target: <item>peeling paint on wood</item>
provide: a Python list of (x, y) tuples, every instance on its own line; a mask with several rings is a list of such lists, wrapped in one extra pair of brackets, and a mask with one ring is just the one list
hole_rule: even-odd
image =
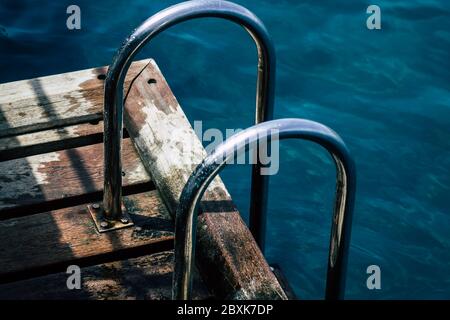
[[(49, 174), (45, 168), (52, 162), (56, 162), (60, 161), (60, 154), (56, 152), (52, 153), (42, 154), (41, 155), (34, 157), (27, 158), (26, 160), (31, 172), (31, 174), (26, 173), (23, 175), (31, 180), (25, 180), (24, 184), (29, 185), (33, 182), (37, 185), (42, 185), (49, 184), (48, 175)], [(18, 183), (15, 180), (14, 183)], [(4, 189), (8, 189), (7, 187)]]

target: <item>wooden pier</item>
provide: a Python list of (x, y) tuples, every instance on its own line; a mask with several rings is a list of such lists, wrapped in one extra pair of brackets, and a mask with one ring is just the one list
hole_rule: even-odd
[[(173, 264), (173, 216), (182, 188), (195, 165), (201, 162), (206, 153), (153, 59), (134, 62), (127, 75), (125, 92), (124, 137), (122, 150), (124, 202), (135, 226), (104, 233), (98, 233), (86, 205), (101, 201), (103, 184), (103, 90), (106, 67), (85, 70), (15, 82), (0, 84), (0, 299), (170, 299)], [(246, 226), (221, 180), (217, 177), (202, 199), (202, 213), (199, 218), (196, 261), (197, 271), (194, 286), (194, 299), (286, 299), (290, 291), (273, 273)], [(80, 290), (67, 288), (67, 268), (71, 265), (81, 266), (82, 286)], [(187, 140), (193, 145), (188, 149), (181, 147)]]

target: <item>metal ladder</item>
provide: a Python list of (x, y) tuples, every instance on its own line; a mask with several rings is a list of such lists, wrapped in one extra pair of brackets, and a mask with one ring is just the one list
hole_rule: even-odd
[(326, 287), (326, 299), (333, 300), (344, 298), (345, 277), (355, 193), (356, 175), (354, 163), (344, 142), (333, 130), (319, 123), (302, 119), (280, 119), (262, 123), (249, 128), (236, 134), (221, 144), (197, 166), (184, 187), (180, 199), (176, 214), (175, 239), (175, 267), (173, 279), (173, 298), (183, 300), (190, 299), (191, 295), (192, 271), (195, 254), (197, 220), (200, 200), (209, 185), (224, 167), (230, 159), (234, 159), (249, 145), (254, 145), (268, 139), (300, 139), (312, 141), (324, 147), (331, 155), (335, 163), (337, 172), (337, 182), (335, 203), (331, 230)]
[[(265, 26), (252, 12), (241, 6), (228, 1), (212, 0), (194, 0), (180, 3), (159, 12), (142, 23), (124, 42), (116, 54), (108, 70), (105, 81), (104, 104), (104, 193), (102, 206), (97, 205), (96, 210), (89, 208), (99, 231), (104, 232), (132, 225), (131, 219), (122, 208), (121, 200), (122, 196), (122, 186), (121, 150), (123, 119), (123, 89), (125, 77), (133, 58), (142, 48), (146, 44), (157, 35), (170, 27), (185, 21), (205, 17), (212, 17), (224, 19), (241, 25), (251, 36), (256, 43), (258, 54), (256, 106), (255, 124), (273, 119), (273, 108), (276, 60), (274, 47)], [(250, 228), (260, 247), (264, 247), (263, 236), (257, 233), (265, 229), (266, 196), (268, 183), (267, 177), (259, 174), (261, 163), (253, 165), (252, 180), (252, 202), (250, 224)]]
[[(224, 154), (231, 158), (235, 147), (257, 142), (270, 136), (271, 130), (278, 130), (280, 139), (293, 138), (311, 140), (323, 146), (331, 153), (336, 164), (338, 181), (332, 227), (328, 266), (326, 294), (327, 299), (343, 298), (347, 254), (355, 189), (355, 171), (353, 162), (344, 143), (334, 131), (316, 122), (298, 119), (289, 119), (268, 121), (273, 119), (273, 109), (276, 61), (274, 48), (265, 26), (252, 12), (241, 6), (227, 1), (213, 0), (192, 0), (175, 5), (157, 13), (142, 23), (124, 42), (116, 54), (106, 76), (104, 98), (104, 192), (102, 207), (89, 208), (99, 232), (105, 232), (119, 228), (127, 227), (133, 224), (122, 204), (122, 182), (121, 151), (123, 120), (123, 90), (125, 77), (135, 55), (158, 34), (172, 26), (185, 21), (205, 17), (221, 18), (238, 24), (245, 28), (256, 43), (258, 54), (257, 85), (255, 126), (241, 132), (224, 142), (198, 166), (184, 187), (177, 211), (175, 237), (175, 269), (173, 281), (173, 299), (189, 299), (191, 291), (192, 273), (198, 205), (202, 195), (211, 181), (225, 166), (226, 162), (220, 162), (218, 157)], [(250, 220), (250, 229), (261, 250), (264, 251), (268, 186), (268, 176), (261, 174), (262, 163), (257, 162), (252, 169)]]

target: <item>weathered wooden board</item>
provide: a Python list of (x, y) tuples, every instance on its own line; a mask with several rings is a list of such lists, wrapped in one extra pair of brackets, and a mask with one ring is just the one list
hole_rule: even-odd
[[(102, 75), (106, 74), (107, 66), (103, 67), (31, 79), (0, 84), (0, 137), (9, 137), (34, 132), (101, 120), (103, 108), (103, 90), (104, 82)], [(142, 70), (148, 64), (149, 60), (141, 60), (132, 64), (128, 73), (125, 84), (125, 93), (133, 80)]]
[[(0, 220), (15, 216), (21, 216), (37, 212), (41, 212), (93, 200), (100, 199), (103, 188), (103, 143), (76, 148), (64, 150), (1, 162), (0, 163)], [(130, 139), (124, 139), (122, 156), (124, 177), (123, 182), (125, 194), (129, 190), (149, 190), (153, 188), (150, 179), (137, 154)]]
[(86, 145), (94, 144), (102, 142), (103, 138), (103, 121), (98, 121), (94, 123), (88, 123), (35, 132), (10, 137), (0, 138), (0, 162), (18, 158), (22, 158), (38, 154), (46, 153), (54, 151), (79, 147)]
[[(158, 277), (169, 279), (162, 266), (168, 261), (150, 256), (124, 260), (169, 249), (173, 246), (172, 221), (160, 199), (157, 191), (143, 192), (154, 189), (154, 180), (172, 214), (175, 210), (181, 190), (191, 171), (205, 157), (205, 152), (155, 63), (151, 59), (133, 63), (127, 77), (125, 123), (133, 142), (125, 138), (122, 152), (124, 171), (124, 194), (141, 193), (124, 197), (136, 227), (103, 234), (97, 232), (86, 208), (86, 203), (100, 200), (103, 186), (102, 114), (103, 102), (103, 80), (99, 75), (106, 73), (106, 67), (4, 84), (0, 84), (0, 282), (0, 292), (7, 288), (21, 296), (27, 285), (35, 284), (44, 295), (62, 298), (165, 298), (170, 296), (170, 281), (160, 287)], [(217, 297), (237, 299), (285, 299), (286, 295), (270, 269), (235, 207), (223, 183), (218, 177), (204, 196), (198, 234), (197, 261), (203, 276)], [(65, 268), (70, 264), (79, 264), (87, 273), (85, 290), (64, 292), (50, 284), (45, 288), (45, 282), (66, 280)], [(137, 148), (143, 164), (138, 158), (132, 144)], [(145, 284), (158, 287), (149, 291)], [(142, 272), (132, 275), (136, 268)], [(154, 179), (150, 180), (146, 170)]]
[(124, 197), (125, 204), (135, 224), (133, 227), (121, 229), (108, 233), (98, 233), (85, 205), (36, 214), (31, 216), (16, 218), (0, 221), (0, 283), (9, 282), (18, 279), (56, 272), (63, 271), (71, 264), (82, 266), (91, 265), (120, 258), (124, 256), (137, 256), (173, 248), (173, 222), (159, 196), (157, 191), (148, 192)]
[[(129, 91), (126, 101), (124, 118), (127, 129), (141, 157), (146, 168), (160, 192), (170, 212), (174, 214), (182, 188), (194, 167), (202, 161), (206, 153), (154, 61), (151, 61), (144, 71), (139, 74)], [(204, 195), (202, 207), (203, 213), (199, 219), (198, 232), (197, 260), (203, 276), (208, 285), (218, 297), (237, 299), (286, 299), (286, 296), (232, 202), (230, 196), (218, 177)]]
[[(65, 272), (58, 273), (21, 281), (0, 285), (0, 300), (62, 299), (121, 300), (149, 299), (154, 300), (171, 299), (173, 263), (173, 251), (167, 251), (162, 252), (122, 261), (118, 261), (87, 267), (81, 269), (81, 289), (68, 290), (66, 283), (69, 275)], [(193, 286), (193, 299), (199, 299), (211, 298), (208, 291), (196, 273)]]

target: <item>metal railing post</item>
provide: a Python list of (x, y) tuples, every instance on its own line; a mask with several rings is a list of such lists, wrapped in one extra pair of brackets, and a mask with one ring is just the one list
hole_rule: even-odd
[[(158, 34), (170, 27), (187, 20), (204, 17), (213, 17), (225, 19), (241, 25), (250, 33), (256, 44), (258, 52), (258, 69), (255, 122), (259, 123), (273, 118), (273, 109), (275, 74), (275, 51), (265, 26), (253, 13), (241, 6), (227, 1), (211, 0), (194, 0), (180, 3), (159, 12), (142, 23), (125, 41), (116, 54), (106, 76), (104, 98), (104, 190), (103, 203), (104, 217), (108, 220), (117, 220), (121, 215), (122, 175), (121, 166), (121, 148), (123, 117), (123, 89), (125, 77), (133, 58), (139, 51), (146, 44)], [(260, 165), (258, 162), (254, 167), (252, 178), (252, 197), (265, 199), (264, 193), (267, 192), (267, 177), (257, 174)], [(257, 217), (265, 216), (265, 206), (251, 207), (252, 216)], [(251, 203), (263, 203), (255, 200)], [(263, 245), (257, 238), (261, 238), (256, 235), (257, 241)], [(252, 229), (260, 230), (258, 226)], [(259, 223), (252, 221), (252, 225)]]
[(238, 133), (219, 145), (192, 173), (183, 189), (176, 215), (175, 238), (175, 267), (173, 279), (173, 299), (190, 299), (191, 293), (192, 274), (195, 252), (197, 219), (200, 200), (209, 185), (231, 158), (235, 159), (239, 152), (245, 151), (246, 146), (256, 144), (272, 136), (275, 131), (280, 139), (294, 138), (313, 141), (328, 150), (333, 157), (337, 170), (337, 178), (336, 197), (331, 230), (326, 287), (326, 299), (339, 299), (344, 297), (345, 276), (351, 228), (352, 214), (355, 194), (356, 174), (354, 164), (344, 143), (334, 131), (323, 125), (312, 121), (300, 119), (280, 119), (266, 122), (256, 125)]

